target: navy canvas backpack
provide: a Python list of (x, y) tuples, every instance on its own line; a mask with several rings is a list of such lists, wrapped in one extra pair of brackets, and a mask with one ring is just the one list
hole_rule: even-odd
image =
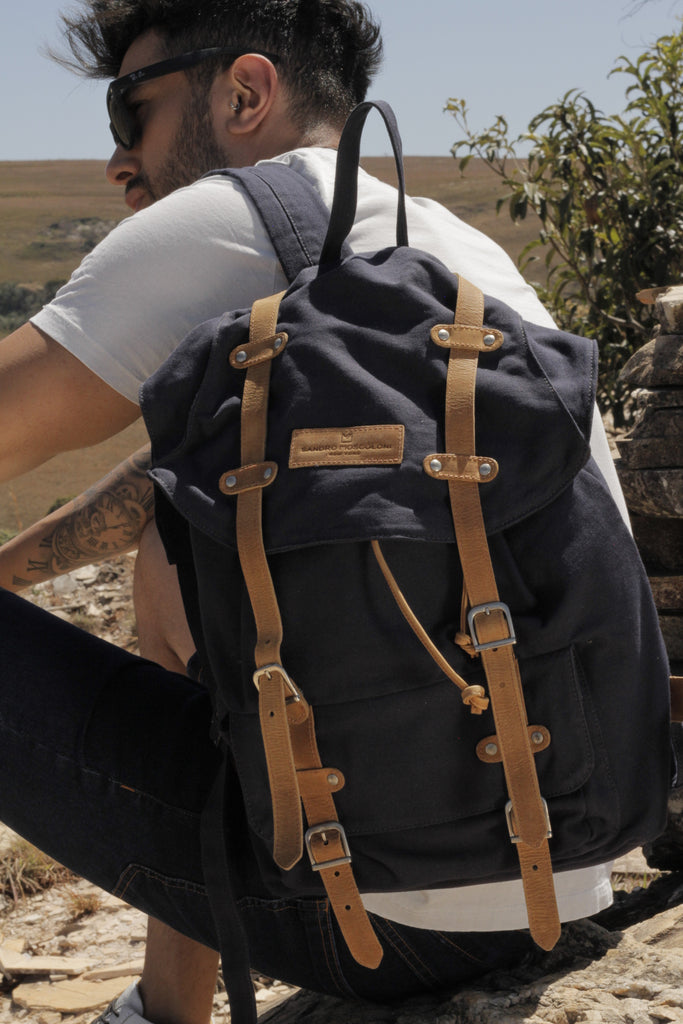
[[(371, 104), (363, 104), (350, 117), (340, 144), (334, 204), (329, 219), (315, 191), (289, 167), (271, 164), (232, 173), (256, 202), (291, 285), (287, 291), (197, 327), (142, 389), (142, 406), (152, 441), (158, 522), (171, 560), (178, 564), (188, 613), (215, 710), (214, 725), (243, 801), (250, 855), (269, 894), (328, 895), (350, 950), (366, 967), (376, 966), (382, 954), (358, 894), (461, 886), (523, 876), (532, 934), (547, 949), (560, 934), (551, 872), (601, 863), (635, 847), (663, 830), (670, 777), (668, 665), (649, 588), (636, 548), (589, 449), (597, 364), (595, 343), (522, 321), (517, 312), (453, 275), (438, 259), (408, 246), (400, 143), (391, 110), (377, 104), (390, 130), (399, 176), (396, 246), (352, 256), (345, 247), (355, 214), (360, 135)], [(239, 879), (233, 848), (215, 821), (205, 827), (207, 873), (219, 860)], [(213, 904), (229, 904), (226, 881), (213, 883)], [(232, 998), (243, 982), (226, 978)]]

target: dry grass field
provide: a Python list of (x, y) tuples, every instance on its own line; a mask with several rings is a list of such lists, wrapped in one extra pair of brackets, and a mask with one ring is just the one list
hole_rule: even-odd
[[(82, 257), (79, 243), (58, 225), (88, 219), (115, 223), (128, 213), (119, 191), (106, 184), (103, 161), (57, 161), (53, 162), (0, 162), (0, 281), (34, 285), (67, 278)], [(143, 426), (139, 422), (111, 440), (85, 451), (65, 454), (8, 485), (0, 483), (0, 530), (19, 530), (42, 516), (57, 498), (75, 496), (146, 440)], [(478, 161), (471, 161), (464, 178), (459, 175), (457, 163), (449, 157), (406, 157), (405, 165), (409, 193), (436, 199), (465, 220), (494, 237), (514, 258), (536, 233), (531, 219), (520, 227), (513, 225), (505, 209), (496, 216), (495, 201), (502, 193), (498, 181)], [(367, 171), (385, 180), (394, 181), (393, 159), (382, 157), (363, 160)]]

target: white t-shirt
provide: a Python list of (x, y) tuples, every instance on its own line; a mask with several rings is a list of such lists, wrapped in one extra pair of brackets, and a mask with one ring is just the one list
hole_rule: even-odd
[[(248, 308), (254, 300), (285, 288), (287, 283), (261, 219), (237, 183), (217, 174), (182, 189), (122, 222), (83, 262), (53, 301), (31, 320), (35, 325), (67, 349), (108, 384), (135, 403), (140, 386), (196, 324), (232, 309)], [(531, 322), (552, 326), (552, 320), (501, 247), (430, 199), (410, 199), (406, 202), (410, 245), (431, 252), (486, 293), (503, 300)], [(403, 924), (452, 931), (484, 931), (523, 928), (528, 925), (521, 880), (444, 890), (363, 895), (366, 909)], [(359, 182), (357, 215), (349, 240), (352, 250), (362, 253), (395, 243), (396, 190), (361, 171)], [(610, 865), (557, 873), (555, 878), (561, 919), (567, 921), (595, 913), (611, 903)], [(329, 208), (332, 202), (336, 154), (330, 149), (306, 148), (278, 157), (314, 184)], [(596, 414), (591, 441), (592, 452), (627, 520), (627, 514), (600, 418)]]

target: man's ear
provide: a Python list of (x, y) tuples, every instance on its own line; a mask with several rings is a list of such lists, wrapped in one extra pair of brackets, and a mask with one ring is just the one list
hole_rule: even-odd
[(272, 108), (280, 90), (280, 85), (276, 69), (271, 61), (259, 54), (247, 54), (237, 58), (227, 70), (217, 77), (212, 91), (214, 102), (218, 104), (218, 112), (222, 129), (233, 135), (247, 135), (259, 128)]

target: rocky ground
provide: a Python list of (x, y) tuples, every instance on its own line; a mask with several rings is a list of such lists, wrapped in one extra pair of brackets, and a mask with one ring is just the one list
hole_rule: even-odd
[[(490, 976), (464, 993), (428, 997), (397, 1007), (350, 1004), (293, 990), (271, 979), (255, 978), (259, 1008), (271, 1024), (439, 1024), (649, 1024), (683, 1021), (683, 874), (663, 874), (654, 880), (638, 852), (618, 863), (614, 883), (621, 890), (614, 908), (596, 921), (566, 926), (559, 947), (531, 969)], [(145, 944), (145, 916), (80, 879), (71, 877), (32, 895), (21, 897), (21, 872), (8, 853), (16, 839), (6, 831), (0, 835), (0, 875), (16, 879), (0, 902), (0, 1024), (22, 1020), (42, 1024), (86, 1024), (140, 972)], [(130, 601), (133, 558), (126, 556), (115, 561), (78, 571), (53, 583), (38, 585), (28, 599), (130, 650), (136, 650), (135, 626)], [(220, 983), (215, 996), (214, 1021), (219, 1024), (230, 1018)]]

